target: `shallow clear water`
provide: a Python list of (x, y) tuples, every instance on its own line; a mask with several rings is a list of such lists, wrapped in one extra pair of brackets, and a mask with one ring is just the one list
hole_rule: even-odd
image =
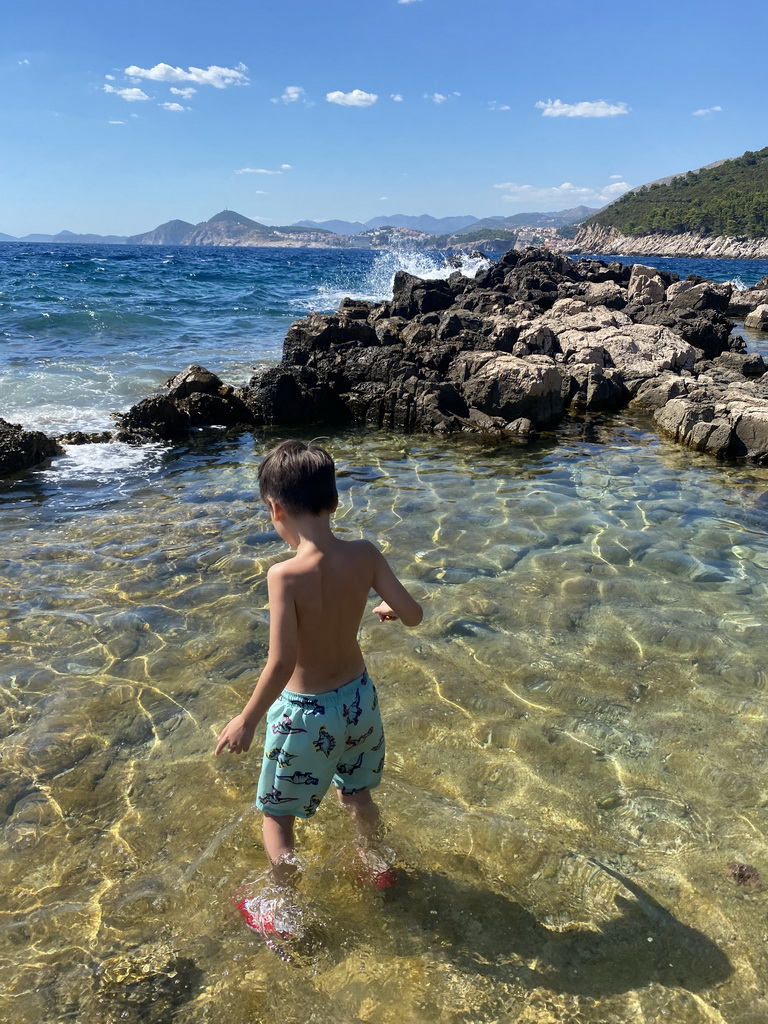
[[(370, 617), (361, 634), (370, 670), (377, 681), (388, 735), (388, 762), (379, 797), (404, 879), (385, 894), (358, 886), (348, 823), (330, 799), (299, 831), (308, 939), (280, 953), (246, 930), (230, 901), (234, 892), (258, 893), (265, 880), (254, 795), (260, 755), (212, 757), (216, 735), (249, 694), (267, 644), (266, 569), (287, 554), (257, 500), (255, 468), (277, 436), (199, 433), (182, 449), (73, 446), (50, 466), (0, 484), (0, 881), (0, 1020), (48, 1022), (328, 1022), (591, 1024), (748, 1024), (768, 1018), (766, 889), (733, 879), (734, 861), (768, 876), (766, 648), (768, 644), (768, 469), (718, 463), (657, 438), (647, 417), (627, 413), (610, 419), (571, 423), (534, 446), (339, 432), (326, 440), (340, 467), (340, 535), (376, 540), (425, 605), (425, 623), (413, 631)], [(335, 281), (309, 271), (302, 301)]]
[(739, 860), (766, 872), (766, 597), (768, 593), (768, 472), (718, 465), (656, 440), (643, 420), (621, 417), (602, 426), (574, 427), (537, 449), (348, 433), (329, 439), (341, 473), (340, 534), (376, 539), (425, 604), (426, 623), (416, 630), (368, 621), (362, 639), (382, 697), (390, 755), (380, 798), (406, 880), (389, 894), (359, 889), (346, 823), (330, 801), (299, 831), (312, 938), (286, 962), (245, 930), (228, 900), (243, 883), (259, 887), (263, 864), (252, 800), (259, 755), (213, 759), (214, 736), (246, 697), (267, 645), (265, 569), (286, 553), (255, 499), (255, 468), (272, 437), (202, 440), (180, 452), (150, 451), (118, 491), (87, 473), (74, 488), (72, 467), (34, 472), (3, 495), (0, 609), (5, 645), (1, 708), (4, 795), (0, 974), (6, 1001), (29, 1020), (324, 1021), (600, 1021), (752, 1022), (766, 1013), (765, 892), (735, 884), (726, 865)]

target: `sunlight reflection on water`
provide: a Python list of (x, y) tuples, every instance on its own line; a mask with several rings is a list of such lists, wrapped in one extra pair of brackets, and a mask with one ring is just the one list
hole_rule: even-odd
[(645, 421), (626, 414), (607, 426), (576, 427), (531, 449), (473, 439), (446, 441), (352, 432), (331, 439), (340, 474), (339, 533), (376, 539), (425, 604), (425, 624), (415, 631), (365, 622), (361, 636), (382, 700), (390, 750), (380, 797), (404, 879), (384, 895), (357, 885), (345, 821), (330, 799), (298, 835), (307, 870), (302, 889), (314, 923), (310, 941), (283, 961), (245, 930), (228, 900), (242, 883), (258, 883), (264, 867), (252, 801), (259, 754), (216, 762), (213, 738), (248, 693), (267, 643), (266, 569), (286, 554), (256, 499), (254, 468), (273, 439), (200, 436), (183, 451), (155, 450), (122, 465), (60, 461), (1, 492), (0, 618), (5, 646), (0, 701), (3, 907), (0, 972), (8, 1005), (29, 1020), (224, 1022), (233, 1020), (455, 1022), (674, 1022), (748, 1024), (765, 1016), (765, 892), (733, 881), (727, 864), (742, 861), (766, 873), (766, 593), (768, 586), (768, 470), (726, 465), (675, 448), (647, 433)]

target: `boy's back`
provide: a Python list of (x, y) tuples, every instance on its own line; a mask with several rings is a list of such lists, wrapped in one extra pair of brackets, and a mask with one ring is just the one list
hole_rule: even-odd
[(332, 536), (330, 541), (307, 552), (298, 552), (293, 558), (273, 566), (269, 572), (270, 589), (276, 584), (283, 590), (285, 600), (294, 606), (296, 619), (296, 665), (286, 687), (293, 691), (304, 693), (321, 693), (338, 687), (362, 673), (365, 667), (357, 636), (375, 574), (375, 548), (366, 541), (344, 541)]

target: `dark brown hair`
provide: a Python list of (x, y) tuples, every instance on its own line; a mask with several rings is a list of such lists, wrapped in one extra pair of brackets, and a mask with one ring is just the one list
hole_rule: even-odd
[(334, 463), (330, 455), (322, 447), (291, 438), (279, 444), (267, 454), (258, 469), (259, 488), (262, 499), (272, 499), (293, 514), (310, 513), (316, 515), (324, 511), (334, 511), (338, 502)]

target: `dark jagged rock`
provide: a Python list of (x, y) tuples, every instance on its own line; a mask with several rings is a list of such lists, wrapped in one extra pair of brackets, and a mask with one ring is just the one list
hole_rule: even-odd
[(106, 443), (113, 439), (113, 435), (111, 431), (90, 432), (87, 433), (79, 430), (60, 435), (55, 440), (61, 444), (70, 445), (80, 445)]
[(170, 381), (168, 394), (148, 398), (121, 417), (119, 438), (181, 440), (191, 427), (212, 424), (236, 425), (361, 424), (402, 431), (487, 431), (524, 437), (557, 424), (567, 410), (581, 414), (616, 410), (630, 403), (654, 412), (659, 428), (688, 445), (721, 456), (745, 456), (768, 461), (768, 385), (762, 358), (746, 354), (743, 339), (731, 335), (732, 288), (691, 276), (687, 280), (647, 267), (583, 259), (575, 263), (544, 248), (508, 252), (472, 279), (455, 272), (448, 280), (423, 280), (401, 271), (396, 275), (392, 300), (378, 304), (345, 298), (334, 314), (312, 314), (292, 325), (287, 333), (281, 363), (234, 390), (201, 367), (191, 367)]
[(181, 442), (193, 428), (213, 425), (230, 427), (255, 425), (252, 413), (232, 386), (225, 384), (213, 373), (197, 365), (192, 365), (167, 381), (168, 395), (152, 395), (131, 408), (127, 413), (116, 415), (117, 430), (114, 434), (114, 440), (130, 443), (143, 443), (148, 441)]
[(41, 432), (25, 430), (20, 424), (12, 424), (0, 418), (0, 477), (21, 471), (36, 465), (57, 454), (62, 454), (62, 449), (58, 443)]
[(269, 425), (287, 422), (294, 424), (321, 422), (342, 423), (352, 419), (352, 412), (331, 389), (321, 386), (315, 371), (303, 365), (287, 366), (282, 364), (266, 371), (258, 380), (258, 387), (248, 385), (236, 393), (255, 423)]
[(444, 280), (424, 280), (402, 271), (398, 271), (395, 275), (392, 300), (389, 304), (391, 315), (411, 318), (420, 313), (431, 313), (446, 309), (453, 303), (455, 295), (450, 283)]

